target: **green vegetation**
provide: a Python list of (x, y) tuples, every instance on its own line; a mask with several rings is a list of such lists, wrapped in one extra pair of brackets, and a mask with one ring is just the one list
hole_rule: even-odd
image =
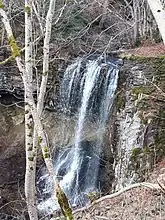
[(159, 126), (159, 130), (158, 128), (157, 132), (155, 139), (156, 151), (157, 159), (160, 160), (164, 155), (165, 157), (165, 137), (164, 133), (165, 127), (165, 111), (161, 109), (160, 110), (158, 114), (158, 116), (159, 117), (155, 118), (155, 124), (156, 122)]
[(92, 203), (99, 198), (98, 192), (93, 191), (95, 192), (90, 192), (88, 193), (88, 197), (91, 202)]
[(62, 212), (64, 216), (65, 216), (67, 220), (73, 220), (72, 210), (69, 205), (68, 200), (65, 194), (59, 185), (58, 186), (56, 190), (56, 196)]
[(121, 92), (119, 92), (116, 99), (116, 104), (119, 111), (123, 110), (125, 107), (125, 98), (123, 93)]
[(50, 158), (50, 156), (49, 152), (45, 152), (47, 153), (44, 153), (44, 157), (45, 159)]
[(152, 87), (152, 88), (148, 86), (137, 86), (139, 87), (135, 87), (132, 89), (132, 93), (136, 96), (138, 96), (140, 94), (147, 94), (148, 95), (152, 93), (152, 91), (156, 90)]
[(12, 52), (12, 57), (14, 58), (18, 56), (20, 56), (20, 48), (18, 47), (15, 39), (14, 36), (10, 36), (9, 39), (9, 44), (11, 48)]
[(156, 57), (150, 57), (142, 56), (134, 55), (130, 53), (131, 54), (121, 54), (120, 56), (122, 59), (136, 61), (139, 63), (146, 63), (151, 62), (151, 64), (157, 62), (161, 61), (165, 59), (165, 56), (161, 56), (163, 55)]
[(131, 160), (136, 159), (136, 157), (138, 157), (141, 152), (141, 148), (138, 148), (136, 147), (132, 150), (131, 155)]
[(2, 0), (0, 0), (0, 8), (4, 8), (4, 4), (3, 4)]
[(38, 139), (38, 144), (40, 145), (43, 140), (41, 136), (39, 136)]
[(28, 159), (29, 161), (33, 161), (34, 159), (34, 157), (28, 157)]
[(44, 151), (45, 153), (49, 152), (49, 150), (47, 146), (44, 147)]
[(25, 11), (28, 15), (29, 17), (31, 13), (31, 8), (28, 6), (26, 6), (25, 9)]

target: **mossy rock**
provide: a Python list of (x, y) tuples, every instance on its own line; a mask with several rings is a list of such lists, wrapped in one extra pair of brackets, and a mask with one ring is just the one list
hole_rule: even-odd
[(132, 90), (132, 94), (136, 96), (138, 96), (140, 94), (144, 94), (148, 95), (152, 93), (154, 90), (155, 92), (155, 88), (148, 86), (136, 86), (138, 87), (134, 87)]
[(138, 155), (139, 157), (139, 155), (141, 152), (141, 148), (137, 147), (133, 148), (133, 149), (131, 153), (131, 157), (130, 155), (131, 160), (135, 159)]
[(120, 91), (117, 95), (116, 100), (116, 105), (119, 111), (123, 110), (125, 107), (125, 97), (123, 93), (121, 92)]

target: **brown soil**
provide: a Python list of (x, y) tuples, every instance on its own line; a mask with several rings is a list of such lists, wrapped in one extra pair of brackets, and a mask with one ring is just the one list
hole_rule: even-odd
[(165, 45), (161, 43), (158, 43), (158, 44), (143, 46), (133, 49), (128, 49), (130, 50), (125, 51), (120, 55), (122, 56), (133, 56), (150, 57), (156, 57), (165, 56)]

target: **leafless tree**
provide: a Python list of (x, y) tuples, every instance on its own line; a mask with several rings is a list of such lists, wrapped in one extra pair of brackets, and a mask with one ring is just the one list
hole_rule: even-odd
[(164, 5), (165, 7), (165, 2), (160, 0), (156, 0), (152, 1), (153, 0), (147, 0), (148, 3), (150, 7), (154, 17), (157, 23), (162, 39), (164, 44), (165, 44), (165, 24), (164, 26), (165, 20), (165, 10)]
[(37, 17), (39, 24), (41, 32), (43, 32), (42, 26), (38, 12), (32, 0), (25, 0), (25, 49), (25, 56), (24, 61), (21, 56), (21, 51), (16, 42), (10, 23), (9, 19), (5, 10), (5, 3), (1, 0), (0, 3), (0, 13), (4, 27), (6, 31), (9, 44), (11, 51), (11, 55), (4, 63), (11, 59), (15, 59), (24, 84), (25, 116), (25, 137), (26, 159), (25, 189), (25, 193), (27, 205), (29, 216), (31, 220), (36, 220), (38, 219), (35, 194), (35, 180), (36, 166), (37, 150), (39, 145), (41, 148), (44, 160), (53, 183), (54, 197), (56, 196), (58, 200), (63, 213), (67, 219), (72, 219), (72, 212), (69, 206), (68, 201), (64, 193), (60, 187), (57, 179), (54, 175), (53, 168), (46, 136), (44, 130), (41, 119), (43, 108), (48, 76), (49, 70), (49, 47), (50, 41), (53, 16), (55, 10), (56, 0), (50, 0), (46, 17), (43, 36), (44, 40), (43, 51), (43, 66), (42, 77), (36, 105), (33, 95), (34, 90), (33, 85), (33, 49), (32, 51), (33, 43), (33, 31), (32, 22), (34, 18), (33, 16), (34, 12)]

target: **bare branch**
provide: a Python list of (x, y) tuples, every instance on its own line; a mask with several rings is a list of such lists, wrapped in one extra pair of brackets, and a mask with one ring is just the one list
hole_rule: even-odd
[(113, 197), (117, 197), (119, 196), (127, 191), (131, 190), (131, 189), (140, 187), (144, 187), (154, 190), (160, 190), (161, 192), (162, 188), (158, 185), (160, 184), (154, 184), (146, 182), (140, 182), (142, 183), (138, 183), (132, 184), (123, 188), (117, 192), (114, 193), (109, 195), (104, 196), (96, 200), (90, 205), (86, 207), (81, 208), (74, 211), (73, 214), (77, 214), (76, 213), (84, 211), (89, 209), (95, 205), (105, 200), (115, 198)]

